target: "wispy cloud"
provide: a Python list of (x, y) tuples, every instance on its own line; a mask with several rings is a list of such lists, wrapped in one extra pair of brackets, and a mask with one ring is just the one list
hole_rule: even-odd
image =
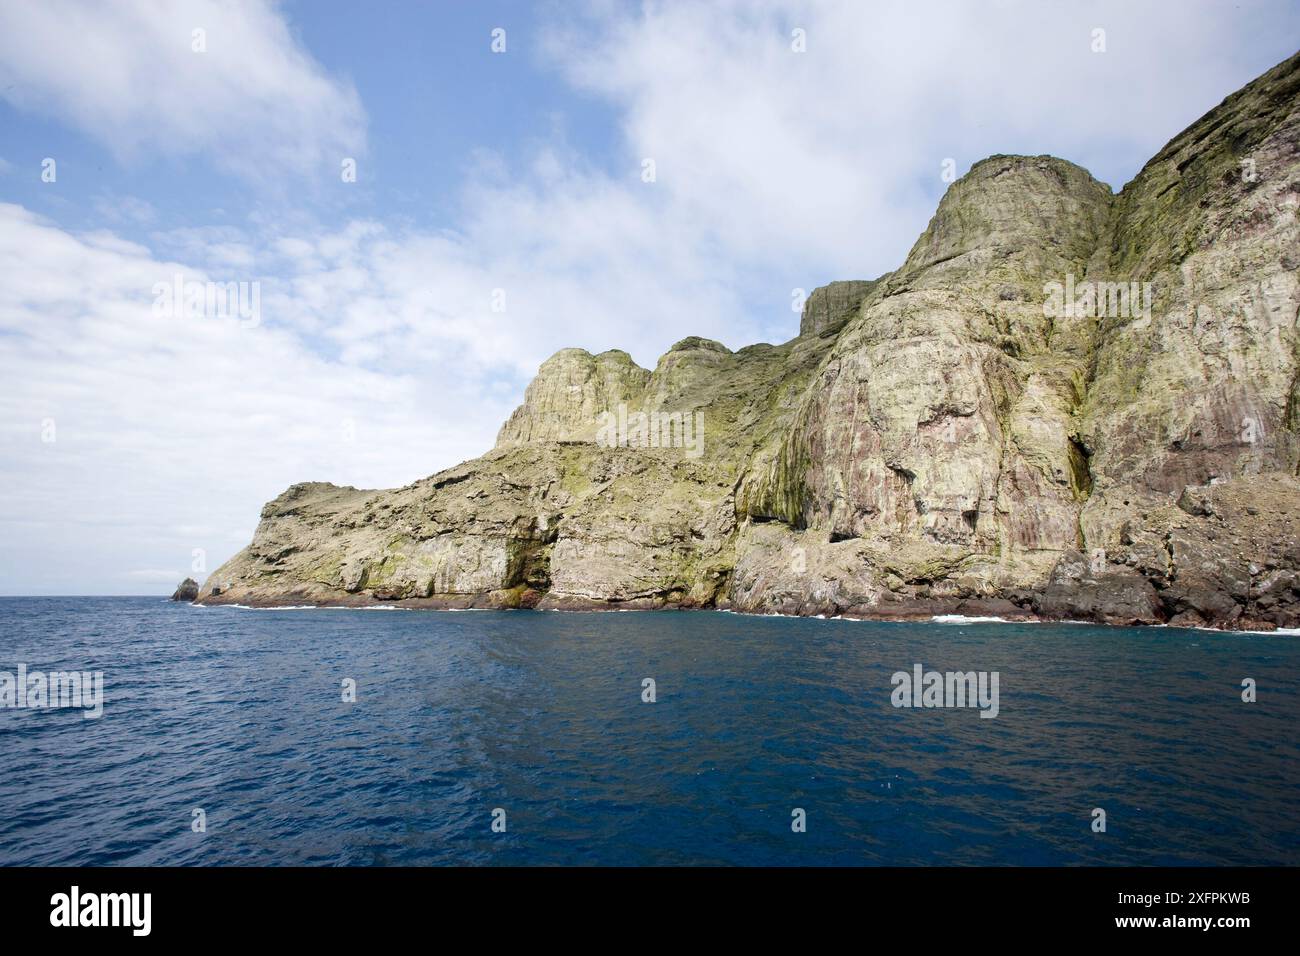
[(0, 95), (18, 108), (52, 114), (107, 146), (124, 162), (148, 152), (171, 156), (205, 155), (220, 167), (252, 180), (268, 180), (288, 172), (300, 174), (328, 167), (336, 175), (342, 158), (365, 150), (365, 114), (352, 83), (329, 75), (294, 38), (278, 8), (261, 0), (112, 0), (43, 0), (39, 3), (0, 3)]
[[(510, 394), (465, 401), (475, 383), (452, 372), (382, 372), (333, 357), (295, 323), (271, 316), (287, 293), (271, 291), (262, 303), (263, 321), (254, 327), (209, 313), (196, 317), (156, 314), (154, 288), (180, 274), (187, 281), (247, 281), (247, 274), (207, 272), (188, 263), (160, 260), (143, 247), (103, 232), (72, 234), (15, 205), (0, 204), (0, 480), (6, 494), (0, 499), (0, 557), (4, 589), (43, 587), (83, 594), (86, 579), (102, 582), (119, 568), (189, 566), (193, 548), (202, 548), (214, 566), (243, 544), (262, 502), (298, 480), (319, 479), (365, 487), (398, 485), (478, 453), (514, 397)], [(291, 316), (308, 329), (333, 327), (332, 311), (312, 318), (300, 303)]]
[(653, 158), (670, 218), (715, 239), (720, 260), (768, 269), (786, 261), (835, 277), (867, 277), (896, 266), (933, 211), (945, 159), (952, 158), (959, 172), (992, 153), (1051, 153), (1080, 164), (1117, 189), (1172, 136), (1264, 69), (1294, 53), (1300, 18), (1294, 6), (1270, 1), (1234, 9), (1209, 0), (1142, 4), (1113, 0), (1080, 4), (891, 0), (869, 3), (794, 3), (781, 0), (731, 0), (727, 2), (646, 4), (630, 17), (621, 7), (591, 2), (587, 18), (558, 24), (544, 36), (550, 59), (577, 87), (606, 99), (619, 110), (629, 179), (643, 156)]
[[(624, 348), (648, 365), (675, 339), (698, 333), (738, 345), (789, 338), (797, 326), (790, 292), (835, 278), (869, 278), (898, 264), (934, 209), (946, 157), (963, 169), (990, 152), (1052, 152), (1083, 163), (1118, 186), (1175, 132), (1285, 54), (1285, 28), (1261, 33), (1257, 19), (1295, 26), (1296, 13), (1265, 2), (1246, 13), (1195, 2), (1186, 17), (1143, 5), (1098, 3), (1076, 12), (1044, 4), (725, 4), (599, 5), (547, 31), (541, 62), (583, 93), (609, 102), (619, 119), (610, 161), (598, 163), (559, 133), (532, 149), (478, 153), (467, 180), (447, 186), (455, 216), (448, 222), (370, 218), (314, 225), (310, 208), (233, 224), (172, 225), (141, 198), (103, 197), (104, 231), (76, 232), (17, 205), (0, 205), (0, 589), (84, 592), (88, 581), (119, 588), (124, 568), (190, 567), (192, 549), (203, 549), (209, 571), (245, 541), (262, 503), (296, 481), (317, 479), (368, 487), (399, 485), (485, 451), (537, 365), (559, 347)], [(295, 41), (277, 7), (194, 3), (91, 5), (65, 2), (0, 5), (0, 90), (25, 108), (48, 111), (109, 144), (128, 165), (143, 150), (202, 154), (245, 178), (328, 164), (362, 137), (363, 111), (349, 83), (326, 74)], [(216, 318), (158, 318), (151, 308), (153, 286), (180, 274), (195, 281), (260, 281), (262, 321), (254, 329)], [(207, 28), (207, 55), (190, 52), (191, 29)], [(1107, 30), (1107, 52), (1090, 51), (1093, 29)], [(791, 47), (793, 30), (804, 30), (805, 53)], [(643, 179), (643, 159), (655, 160), (653, 182)]]

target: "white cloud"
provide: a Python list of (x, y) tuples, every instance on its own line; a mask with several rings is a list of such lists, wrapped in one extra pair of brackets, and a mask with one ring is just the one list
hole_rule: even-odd
[[(0, 3), (0, 95), (21, 109), (51, 113), (108, 146), (121, 159), (130, 160), (146, 150), (169, 155), (205, 154), (220, 166), (252, 179), (269, 180), (284, 173), (329, 169), (335, 176), (342, 158), (363, 152), (365, 117), (353, 85), (329, 76), (296, 42), (279, 10), (262, 0), (112, 0), (42, 0), (38, 3)], [(203, 30), (204, 52), (195, 52), (194, 30)]]
[[(483, 439), (508, 411), (512, 395), (468, 403), (469, 382), (453, 370), (377, 371), (325, 357), (290, 323), (273, 314), (278, 292), (263, 298), (263, 324), (250, 329), (223, 317), (177, 318), (155, 316), (153, 286), (181, 272), (187, 280), (242, 281), (250, 277), (207, 273), (183, 263), (156, 260), (145, 248), (104, 233), (71, 234), (17, 206), (0, 203), (0, 476), (0, 569), (0, 591), (84, 593), (88, 590), (139, 591), (139, 583), (125, 568), (189, 567), (193, 548), (206, 550), (208, 571), (243, 544), (262, 504), (296, 481), (316, 479), (365, 487), (397, 486), (484, 451)], [(336, 321), (332, 313), (316, 317), (323, 328)]]
[[(0, 592), (141, 589), (127, 569), (189, 568), (192, 548), (205, 548), (209, 570), (247, 541), (261, 504), (298, 480), (392, 487), (485, 451), (538, 363), (560, 347), (625, 348), (644, 365), (688, 333), (718, 338), (732, 346), (787, 339), (797, 327), (789, 290), (837, 278), (867, 278), (898, 265), (942, 193), (940, 162), (951, 155), (962, 169), (993, 152), (1055, 152), (1121, 184), (1174, 133), (1291, 50), (1262, 51), (1297, 14), (1268, 3), (1245, 15), (1196, 1), (1169, 9), (1101, 2), (1076, 13), (1045, 4), (834, 4), (791, 7), (753, 3), (649, 5), (638, 14), (600, 4), (579, 26), (550, 32), (547, 64), (616, 108), (622, 133), (613, 167), (599, 168), (559, 134), (526, 157), (479, 152), (451, 229), (359, 219), (327, 228), (308, 227), (310, 209), (281, 219), (266, 211), (246, 224), (172, 227), (155, 216), (147, 247), (106, 231), (75, 234), (16, 205), (0, 207)], [(294, 45), (279, 16), (262, 5), (234, 5), (229, 16), (207, 16), (209, 74), (193, 73), (188, 43), (192, 6), (155, 20), (152, 5), (114, 6), (109, 17), (64, 3), (0, 6), (0, 69), (30, 78), (8, 95), (31, 107), (55, 109), (118, 149), (212, 149), (245, 165), (260, 153), (215, 138), (255, 134), (296, 148), (273, 162), (281, 168), (321, 162), (359, 134), (362, 114), (350, 87), (328, 77)], [(192, 279), (262, 282), (262, 324), (155, 318), (150, 290), (179, 272)], [(240, 63), (214, 38), (237, 28), (255, 63)], [(1107, 53), (1089, 52), (1093, 27), (1107, 29)], [(789, 50), (792, 28), (807, 30), (807, 53)], [(657, 160), (657, 182), (641, 182), (641, 158)], [(119, 202), (119, 212), (148, 220), (146, 207)], [(44, 420), (55, 420), (57, 441), (41, 442)], [(505, 291), (506, 311), (493, 311), (494, 289)]]
[[(953, 2), (792, 3), (736, 0), (714, 4), (672, 3), (645, 5), (634, 18), (607, 4), (593, 4), (586, 23), (557, 27), (548, 36), (549, 57), (576, 84), (611, 101), (621, 116), (630, 178), (642, 157), (654, 157), (669, 217), (715, 236), (728, 261), (753, 265), (792, 261), (827, 278), (868, 277), (895, 267), (926, 223), (942, 190), (941, 162), (951, 156), (961, 171), (992, 153), (1052, 153), (1081, 164), (1117, 189), (1174, 134), (1260, 72), (1292, 53), (1300, 17), (1292, 4), (1266, 2), (1246, 11), (1209, 0), (1145, 4), (1114, 0), (1079, 5), (1020, 0), (987, 3)], [(1095, 28), (1106, 30), (1106, 52), (1092, 52)], [(807, 52), (793, 52), (792, 30), (803, 29)]]

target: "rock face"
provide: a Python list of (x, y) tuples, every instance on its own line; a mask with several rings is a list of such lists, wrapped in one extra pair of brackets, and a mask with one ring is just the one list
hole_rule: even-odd
[(623, 352), (560, 351), (544, 364), (489, 454), (404, 488), (376, 493), (320, 484), (295, 485), (266, 507), (252, 544), (210, 577), (202, 602), (371, 604), (381, 600), (430, 607), (719, 607), (749, 611), (901, 618), (953, 613), (1265, 629), (1300, 624), (1300, 64), (1299, 54), (1244, 88), (1172, 141), (1118, 194), (1072, 163), (1051, 157), (991, 156), (951, 186), (900, 269), (872, 281), (835, 282), (809, 295), (796, 339), (732, 351), (709, 339), (685, 338), (646, 371)]
[(178, 586), (171, 598), (172, 601), (194, 602), (198, 597), (200, 592), (200, 588), (197, 582), (187, 576)]
[(620, 403), (639, 402), (650, 374), (635, 364), (627, 352), (612, 350), (594, 356), (582, 349), (571, 348), (562, 350), (543, 363), (536, 378), (526, 389), (524, 402), (501, 428), (497, 442), (498, 447), (517, 443), (593, 439), (599, 413), (607, 409), (616, 409)]
[(813, 291), (806, 300), (801, 316), (800, 335), (819, 335), (832, 333), (841, 329), (848, 320), (856, 315), (863, 301), (875, 283), (869, 281), (849, 280), (832, 282)]

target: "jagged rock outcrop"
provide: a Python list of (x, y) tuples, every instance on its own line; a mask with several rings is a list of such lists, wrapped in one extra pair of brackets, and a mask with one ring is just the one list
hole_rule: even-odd
[(191, 578), (186, 577), (179, 585), (171, 597), (172, 601), (194, 602), (198, 597), (200, 592), (200, 588), (197, 582)]
[(623, 352), (560, 351), (544, 364), (489, 454), (402, 489), (378, 492), (298, 484), (267, 505), (252, 544), (211, 576), (199, 600), (256, 604), (393, 602), (428, 607), (720, 607), (751, 611), (898, 618), (954, 613), (1266, 629), (1300, 622), (1300, 54), (1235, 94), (1171, 142), (1118, 194), (1070, 162), (1047, 156), (991, 156), (951, 186), (900, 269), (875, 280), (831, 283), (808, 296), (796, 339), (732, 350), (706, 339), (685, 338), (646, 371)]
[(802, 311), (799, 332), (800, 336), (829, 334), (838, 331), (847, 321), (858, 313), (862, 302), (876, 283), (872, 281), (852, 280), (839, 280), (815, 289), (806, 300)]
[(618, 408), (619, 404), (638, 403), (650, 373), (636, 365), (629, 354), (619, 350), (610, 350), (595, 356), (582, 349), (572, 348), (562, 350), (543, 363), (536, 377), (526, 390), (524, 402), (500, 429), (496, 446), (525, 442), (593, 439), (597, 418), (601, 411)]

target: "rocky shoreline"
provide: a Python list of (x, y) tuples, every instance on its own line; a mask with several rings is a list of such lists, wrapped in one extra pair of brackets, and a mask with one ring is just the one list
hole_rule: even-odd
[[(712, 609), (748, 613), (890, 621), (920, 621), (943, 616), (989, 617), (1028, 622), (1082, 622), (1112, 625), (1160, 625), (1264, 632), (1300, 626), (1294, 602), (1300, 579), (1300, 479), (1276, 476), (1185, 489), (1176, 505), (1125, 528), (1120, 551), (1112, 554), (1068, 552), (1059, 559), (1046, 588), (1003, 596), (876, 594), (870, 604), (819, 603), (802, 598), (780, 607), (738, 604), (727, 597), (703, 604), (657, 595), (614, 601), (554, 593), (524, 586), (471, 593), (415, 596), (366, 591), (338, 594), (315, 587), (261, 593), (243, 589), (227, 592), (211, 587), (201, 603), (242, 605), (265, 608), (310, 605), (325, 607), (392, 607), (435, 610), (510, 609), (585, 611)], [(1245, 558), (1247, 551), (1262, 552), (1258, 564)]]
[(1233, 627), (1156, 622), (1086, 619), (1062, 616), (1049, 617), (1029, 612), (1009, 602), (958, 602), (950, 604), (919, 603), (899, 608), (883, 607), (844, 610), (834, 613), (789, 614), (776, 611), (746, 611), (714, 606), (697, 607), (633, 602), (631, 606), (590, 601), (573, 603), (562, 607), (514, 605), (505, 597), (488, 594), (470, 597), (463, 601), (431, 598), (414, 598), (382, 602), (351, 596), (346, 599), (316, 599), (316, 603), (302, 603), (288, 599), (256, 599), (250, 604), (213, 598), (195, 606), (232, 607), (254, 610), (302, 610), (323, 609), (438, 611), (534, 611), (540, 613), (606, 614), (630, 611), (731, 613), (746, 616), (858, 621), (886, 623), (933, 623), (1082, 624), (1092, 626), (1176, 628), (1234, 633), (1265, 634), (1279, 632), (1290, 635), (1300, 630), (1294, 627), (1279, 627), (1269, 622), (1240, 621)]

